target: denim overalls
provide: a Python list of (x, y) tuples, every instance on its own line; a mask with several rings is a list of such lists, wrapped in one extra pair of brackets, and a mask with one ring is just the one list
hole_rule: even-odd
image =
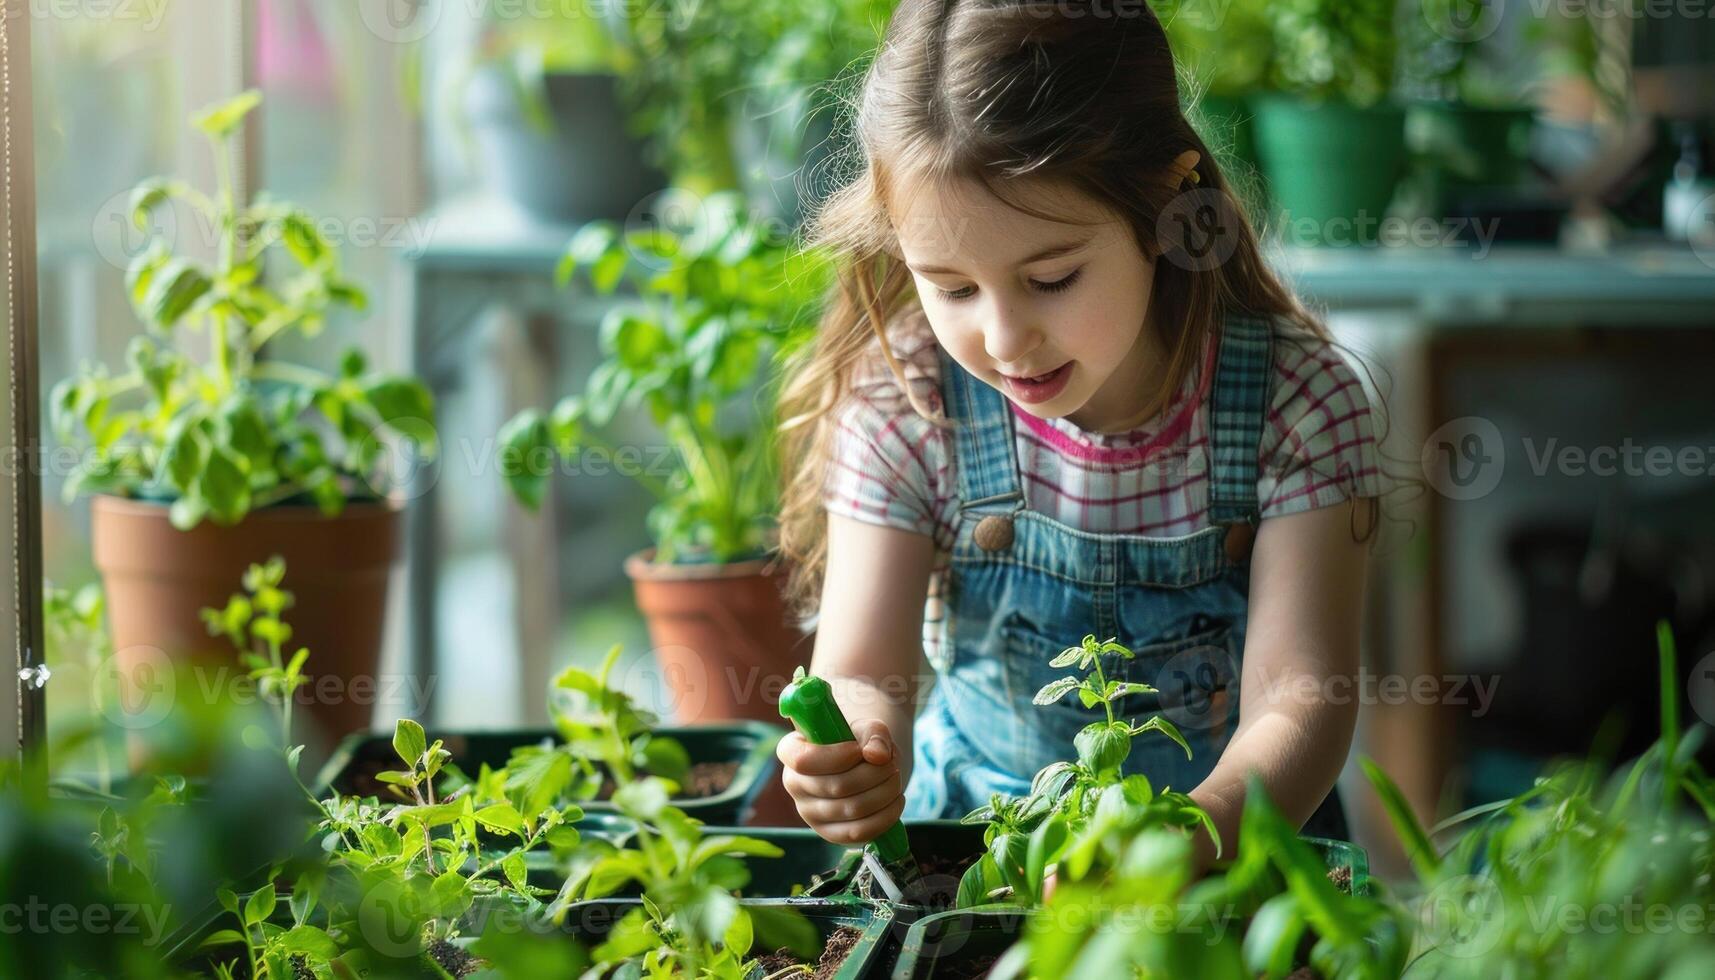
[[(1116, 704), (1116, 714), (1136, 723), (1158, 713), (1176, 725), (1192, 747), (1192, 756), (1159, 732), (1136, 736), (1126, 770), (1145, 773), (1157, 790), (1191, 791), (1210, 773), (1238, 723), (1240, 662), (1245, 640), (1250, 546), (1258, 520), (1258, 458), (1271, 377), (1270, 333), (1264, 320), (1231, 316), (1225, 319), (1210, 397), (1210, 453), (1154, 459), (1144, 465), (1184, 465), (1192, 473), (1210, 470), (1210, 527), (1181, 537), (1086, 533), (1025, 508), (1010, 407), (1003, 394), (969, 374), (941, 349), (942, 388), (946, 417), (953, 422), (960, 506), (944, 601), (950, 637), (934, 690), (914, 726), (914, 761), (905, 810), (907, 819), (957, 818), (988, 802), (990, 794), (1025, 795), (1035, 772), (1057, 760), (1076, 760), (1073, 738), (1082, 727), (1102, 717), (1101, 708), (1085, 709), (1074, 694), (1044, 707), (1031, 703), (1041, 686), (1072, 671), (1048, 665), (1056, 654), (1091, 633), (1099, 640), (1115, 638), (1137, 654), (1132, 661), (1103, 657), (1108, 677), (1150, 684), (1159, 694), (1130, 694)], [(1336, 793), (1330, 793), (1303, 833), (1344, 839), (1349, 836)]]

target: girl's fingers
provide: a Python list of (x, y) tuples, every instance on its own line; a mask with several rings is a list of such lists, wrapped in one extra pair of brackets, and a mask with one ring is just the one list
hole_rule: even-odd
[(878, 766), (862, 763), (843, 773), (830, 776), (806, 776), (788, 769), (782, 773), (782, 782), (789, 793), (797, 800), (819, 799), (836, 800), (852, 797), (870, 790), (899, 773), (898, 766), (892, 765)]
[(817, 746), (805, 739), (802, 734), (795, 731), (784, 736), (777, 746), (777, 757), (786, 770), (806, 776), (824, 776), (846, 772), (865, 760), (858, 742), (852, 741)]
[(838, 798), (805, 797), (797, 800), (800, 816), (813, 825), (828, 825), (863, 820), (892, 805), (902, 794), (902, 785), (897, 768), (883, 772), (884, 777), (880, 782), (857, 793)]
[(905, 806), (905, 800), (902, 794), (897, 796), (883, 808), (861, 819), (819, 824), (806, 818), (822, 838), (835, 843), (854, 845), (866, 844), (878, 837), (900, 819)]

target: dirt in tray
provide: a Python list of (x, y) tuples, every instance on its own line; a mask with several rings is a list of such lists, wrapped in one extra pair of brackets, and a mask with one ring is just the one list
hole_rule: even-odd
[[(676, 799), (697, 799), (715, 796), (729, 788), (736, 778), (740, 765), (738, 761), (700, 762), (692, 765)], [(383, 800), (395, 799), (388, 785), (375, 778), (381, 772), (397, 768), (397, 762), (380, 759), (361, 758), (355, 759), (336, 785), (336, 789), (347, 795), (364, 796), (375, 796)], [(610, 780), (603, 784), (597, 799), (606, 800), (610, 798), (616, 786)]]
[[(854, 950), (862, 934), (861, 930), (851, 926), (839, 926), (829, 937), (813, 972), (807, 975), (813, 980), (831, 980), (845, 960)], [(783, 947), (772, 953), (759, 957), (752, 975), (758, 978), (769, 977), (787, 968), (807, 964), (795, 956), (789, 949)], [(795, 980), (804, 974), (793, 974)]]
[(1327, 875), (1329, 879), (1341, 891), (1348, 894), (1352, 892), (1353, 883), (1351, 867), (1341, 866), (1329, 870)]
[(961, 959), (937, 962), (934, 969), (935, 978), (948, 978), (948, 980), (980, 980), (988, 975), (998, 958), (998, 954), (980, 954)]
[(428, 946), (426, 953), (443, 969), (454, 978), (462, 978), (474, 973), (483, 966), (483, 961), (466, 950), (444, 939), (437, 939)]
[(922, 904), (935, 909), (951, 909), (956, 901), (959, 884), (966, 870), (981, 858), (981, 852), (964, 855), (926, 854), (919, 853), (915, 854), (922, 877), (919, 888)]
[[(732, 786), (741, 763), (734, 761), (722, 762), (699, 762), (691, 766), (675, 799), (698, 799), (715, 796)], [(603, 784), (596, 797), (601, 800), (610, 799), (617, 786), (609, 778)]]

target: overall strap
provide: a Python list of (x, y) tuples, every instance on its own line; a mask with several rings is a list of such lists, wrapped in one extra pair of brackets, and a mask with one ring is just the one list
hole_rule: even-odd
[[(1004, 396), (963, 369), (943, 348), (936, 345), (941, 365), (942, 391), (946, 417), (955, 423), (956, 463), (960, 509), (981, 508), (1011, 511), (1022, 509), (1024, 502), (1019, 474), (1011, 415)], [(997, 509), (992, 505), (1014, 502), (1011, 506)]]
[(1211, 396), (1210, 423), (1211, 466), (1210, 479), (1210, 523), (1218, 526), (1244, 522), (1254, 526), (1260, 520), (1260, 507), (1257, 495), (1260, 443), (1269, 400), (1272, 365), (1269, 323), (1266, 319), (1228, 315), (1222, 325), (1218, 363)]

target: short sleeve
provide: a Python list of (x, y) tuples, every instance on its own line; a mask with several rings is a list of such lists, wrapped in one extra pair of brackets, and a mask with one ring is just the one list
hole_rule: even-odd
[(917, 532), (947, 544), (949, 533), (945, 518), (952, 494), (951, 452), (944, 430), (918, 411), (919, 405), (937, 418), (942, 412), (938, 347), (921, 309), (913, 306), (898, 313), (888, 329), (889, 345), (910, 392), (909, 396), (883, 355), (879, 338), (873, 340), (854, 373), (852, 390), (835, 410), (832, 457), (823, 497), (827, 511), (865, 522)]
[(1381, 493), (1381, 476), (1373, 413), (1360, 378), (1338, 349), (1321, 338), (1279, 339), (1275, 343), (1276, 380), (1260, 449), (1259, 498), (1264, 519), (1335, 505), (1354, 498), (1375, 497)]
[(906, 403), (902, 412), (892, 399), (878, 400), (873, 393), (858, 391), (849, 396), (836, 411), (831, 462), (822, 500), (828, 512), (865, 522), (935, 536), (936, 498), (935, 476), (940, 469), (940, 433)]

